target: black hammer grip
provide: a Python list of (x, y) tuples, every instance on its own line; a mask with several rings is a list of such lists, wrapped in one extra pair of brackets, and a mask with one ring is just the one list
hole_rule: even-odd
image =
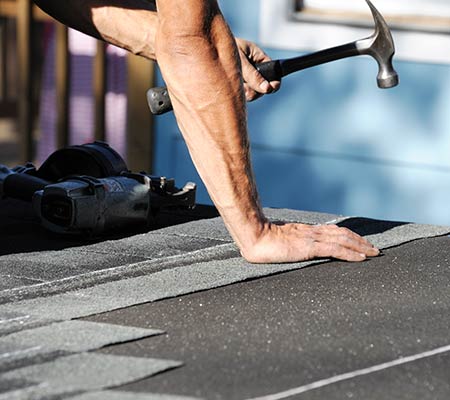
[[(147, 101), (152, 114), (156, 115), (160, 115), (168, 112), (172, 110), (172, 106), (170, 98), (166, 87), (155, 87), (147, 90)], [(256, 68), (266, 80), (270, 81), (281, 80), (282, 76), (283, 76), (282, 71), (281, 64), (279, 60), (275, 60), (255, 65)]]
[(284, 76), (283, 73), (280, 60), (273, 60), (271, 61), (270, 61), (255, 65), (256, 68), (263, 77), (268, 81), (281, 81), (282, 77)]

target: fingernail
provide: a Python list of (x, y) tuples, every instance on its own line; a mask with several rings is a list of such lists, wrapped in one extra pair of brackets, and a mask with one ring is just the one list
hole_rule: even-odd
[(270, 87), (270, 85), (268, 81), (265, 81), (260, 84), (261, 91), (265, 92), (269, 91)]

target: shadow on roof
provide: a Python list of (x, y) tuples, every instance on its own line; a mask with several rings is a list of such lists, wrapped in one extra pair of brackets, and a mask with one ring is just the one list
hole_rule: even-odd
[(378, 220), (368, 218), (354, 217), (341, 222), (336, 225), (347, 228), (358, 234), (362, 236), (366, 236), (376, 234), (380, 234), (387, 231), (400, 226), (406, 225), (409, 223), (401, 222), (397, 222)]

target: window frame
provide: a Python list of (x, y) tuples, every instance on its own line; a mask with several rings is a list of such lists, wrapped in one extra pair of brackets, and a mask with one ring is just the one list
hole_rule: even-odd
[[(370, 35), (373, 31), (373, 24), (370, 18), (360, 14), (360, 9), (356, 10), (354, 14), (340, 18), (334, 18), (330, 16), (319, 18), (309, 15), (302, 16), (296, 7), (298, 1), (292, 0), (261, 0), (260, 21), (260, 43), (267, 47), (298, 51), (313, 51), (357, 40)], [(408, 23), (400, 23), (394, 18), (390, 17), (392, 10), (387, 9), (387, 2), (382, 3), (383, 8), (377, 6), (375, 0), (374, 3), (380, 11), (385, 16), (392, 31), (396, 48), (396, 58), (400, 60), (429, 63), (450, 64), (450, 24), (446, 27), (427, 26)], [(411, 7), (418, 7), (419, 1), (411, 2)], [(448, 11), (450, 16), (450, 1)], [(410, 13), (414, 14), (413, 8)]]

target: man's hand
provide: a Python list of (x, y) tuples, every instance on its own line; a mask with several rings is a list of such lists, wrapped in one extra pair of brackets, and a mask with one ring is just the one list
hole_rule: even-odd
[(257, 241), (248, 249), (242, 249), (240, 253), (251, 263), (274, 263), (293, 262), (311, 260), (315, 258), (334, 258), (347, 261), (358, 262), (363, 261), (368, 257), (373, 257), (379, 255), (379, 251), (365, 239), (346, 228), (341, 228), (335, 225), (328, 225), (314, 226), (299, 224), (289, 224), (279, 225), (267, 223)]
[(240, 38), (236, 38), (236, 42), (239, 52), (241, 62), (244, 85), (245, 96), (247, 101), (252, 101), (260, 97), (265, 94), (271, 93), (277, 91), (280, 87), (280, 81), (274, 81), (268, 82), (257, 70), (253, 65), (260, 63), (270, 61), (270, 57), (254, 43)]

